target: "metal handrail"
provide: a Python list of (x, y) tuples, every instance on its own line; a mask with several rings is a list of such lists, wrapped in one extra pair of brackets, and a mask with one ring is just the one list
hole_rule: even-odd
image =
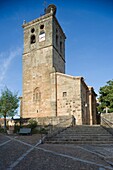
[(107, 131), (113, 135), (113, 122), (112, 122), (105, 118), (101, 117), (101, 120), (105, 123), (101, 125), (105, 128), (106, 128)]
[(55, 125), (50, 125), (50, 130), (49, 128), (48, 134), (43, 137), (42, 142), (43, 142), (48, 138), (52, 137), (56, 135), (67, 128), (70, 127), (71, 123), (71, 119), (73, 118), (69, 118), (67, 119), (66, 119), (59, 123)]
[(113, 122), (109, 121), (108, 119), (101, 117), (102, 120), (110, 126), (110, 124), (113, 125)]

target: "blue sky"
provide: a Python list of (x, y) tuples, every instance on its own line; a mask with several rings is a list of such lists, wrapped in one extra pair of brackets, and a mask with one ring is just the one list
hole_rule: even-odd
[[(48, 5), (54, 3), (57, 7), (57, 12), (56, 16), (64, 31), (67, 37), (66, 42), (66, 74), (77, 76), (83, 76), (88, 86), (93, 86), (97, 94), (100, 87), (105, 85), (107, 81), (113, 79), (113, 0), (46, 0)], [(44, 7), (43, 4), (44, 0), (0, 0), (0, 31), (1, 35), (0, 42), (0, 90), (4, 88), (5, 84), (11, 91), (19, 91), (19, 95), (22, 95), (22, 64), (23, 42), (23, 33), (22, 24), (24, 19), (28, 22), (39, 17), (43, 12)]]

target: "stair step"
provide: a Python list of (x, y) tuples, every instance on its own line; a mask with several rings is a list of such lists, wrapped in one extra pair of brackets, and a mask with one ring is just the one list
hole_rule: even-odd
[(47, 139), (50, 140), (54, 140), (58, 141), (56, 140), (60, 141), (58, 140), (67, 141), (73, 140), (74, 141), (80, 140), (81, 141), (86, 141), (87, 140), (92, 141), (96, 140), (97, 141), (102, 141), (100, 140), (104, 141), (102, 140), (109, 141), (113, 141), (113, 139), (111, 138), (103, 138), (105, 139), (99, 138), (93, 138), (95, 139), (91, 138), (55, 138), (55, 137), (51, 139)]
[(53, 144), (113, 144), (113, 141), (106, 141), (108, 142), (104, 141), (68, 141), (70, 142), (64, 141), (46, 141), (46, 143), (50, 144), (48, 143)]
[(100, 134), (89, 133), (91, 134), (87, 133), (78, 133), (74, 132), (76, 133), (72, 133), (66, 134), (68, 133), (61, 133), (56, 135), (59, 136), (91, 136), (89, 137), (96, 136), (104, 136), (108, 137), (112, 135), (108, 133), (106, 134), (101, 133), (103, 134), (99, 133)]
[(90, 144), (88, 143), (93, 144), (113, 144), (113, 136), (105, 130), (105, 129), (100, 126), (87, 126), (89, 125), (84, 126), (80, 125), (81, 126), (77, 126), (68, 128), (62, 132), (53, 137), (46, 139), (46, 143), (65, 143), (69, 144), (73, 143), (78, 144)]

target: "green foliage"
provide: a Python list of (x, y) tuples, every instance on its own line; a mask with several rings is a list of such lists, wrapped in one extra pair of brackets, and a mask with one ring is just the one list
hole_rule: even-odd
[(32, 134), (47, 134), (48, 132), (48, 130), (44, 128), (36, 129), (35, 127), (32, 131)]
[(98, 110), (99, 112), (103, 112), (103, 111), (107, 106), (109, 108), (108, 112), (113, 112), (113, 80), (111, 80), (106, 83), (108, 84), (102, 87), (101, 86), (99, 92), (100, 96), (99, 99), (100, 105), (98, 106)]
[(13, 116), (17, 113), (17, 109), (19, 105), (18, 102), (19, 102), (19, 98), (17, 97), (17, 93), (13, 93), (6, 87), (5, 86), (4, 90), (1, 91), (0, 102), (0, 117), (4, 117), (4, 128), (6, 128), (6, 117)]
[(14, 129), (14, 133), (18, 133), (20, 129), (20, 126), (16, 125), (15, 125)]
[(46, 129), (45, 128), (41, 128), (40, 130), (40, 134), (47, 134), (48, 133)]
[(0, 129), (0, 133), (4, 133), (4, 130), (1, 126)]
[(31, 119), (27, 122), (29, 123), (28, 126), (29, 127), (32, 129), (36, 128), (37, 126), (37, 121), (35, 119)]
[(39, 134), (39, 129), (38, 131), (35, 127), (33, 130), (32, 128), (32, 134)]

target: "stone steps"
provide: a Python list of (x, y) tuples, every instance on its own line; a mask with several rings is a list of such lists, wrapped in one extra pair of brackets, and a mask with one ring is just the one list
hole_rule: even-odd
[(68, 137), (63, 137), (60, 136), (52, 138), (55, 140), (59, 139), (66, 140), (66, 139), (69, 140), (93, 140), (91, 139), (98, 140), (104, 140), (109, 141), (109, 140), (113, 141), (113, 137), (107, 136), (102, 137), (98, 137), (94, 136), (96, 137), (93, 136), (93, 138), (90, 136), (81, 136), (83, 137), (79, 136), (74, 136), (70, 137), (72, 136)]
[(62, 136), (63, 137), (59, 136), (57, 137), (53, 137), (52, 140), (60, 140), (58, 139), (62, 140), (60, 139), (65, 140), (76, 140), (74, 141), (79, 140), (85, 140), (83, 141), (87, 140), (91, 141), (89, 140), (98, 140), (96, 141), (102, 140), (111, 141), (109, 140), (113, 141), (113, 137), (109, 136), (100, 137), (92, 136), (93, 137), (89, 136), (74, 136), (70, 137), (72, 136), (68, 137)]
[(109, 134), (100, 134), (102, 133), (96, 134), (90, 134), (88, 133), (84, 134), (78, 133), (76, 134), (72, 133), (74, 134), (69, 134), (65, 133), (67, 134), (64, 133), (60, 134), (62, 133), (55, 135), (59, 137), (62, 136), (60, 137), (64, 136), (68, 136), (66, 137), (73, 136), (96, 136), (94, 137), (99, 136), (109, 136)]
[(46, 139), (46, 143), (60, 143), (60, 144), (62, 143), (67, 144), (65, 143), (69, 144), (68, 143), (72, 144), (76, 143), (74, 144), (113, 144), (113, 136), (106, 131), (105, 129), (100, 126), (91, 126), (85, 125), (81, 126), (82, 125), (68, 128), (62, 132), (53, 137)]
[(113, 141), (106, 141), (108, 142), (104, 141), (64, 141), (60, 140), (58, 141), (46, 141), (47, 144), (93, 144), (91, 145), (100, 144), (108, 144), (106, 145), (110, 144), (113, 144)]

